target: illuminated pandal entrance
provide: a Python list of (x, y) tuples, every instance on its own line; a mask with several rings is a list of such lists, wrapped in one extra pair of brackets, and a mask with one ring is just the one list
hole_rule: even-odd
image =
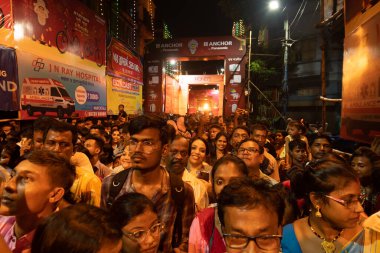
[[(246, 108), (246, 99), (244, 88), (246, 81), (245, 72), (246, 56), (245, 54), (246, 50), (244, 42), (230, 36), (225, 37), (186, 38), (184, 39), (156, 41), (150, 44), (146, 51), (144, 73), (144, 111), (148, 113), (168, 113), (184, 115), (188, 113), (194, 113), (198, 111), (208, 112), (214, 115), (222, 115), (229, 116), (238, 108)], [(213, 60), (224, 60), (224, 74), (220, 75), (180, 75), (181, 71), (169, 73), (170, 61), (180, 62), (187, 61), (210, 61)]]

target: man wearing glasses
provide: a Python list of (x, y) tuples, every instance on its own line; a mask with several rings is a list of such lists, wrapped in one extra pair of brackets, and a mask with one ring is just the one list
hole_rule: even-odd
[(247, 252), (253, 253), (259, 252), (276, 253), (280, 252), (280, 243), (282, 231), (281, 223), (285, 207), (283, 200), (275, 190), (264, 180), (258, 180), (254, 181), (248, 178), (240, 178), (233, 181), (223, 189), (218, 200), (218, 213), (222, 228), (223, 235), (228, 253)]
[(256, 141), (249, 139), (242, 141), (238, 146), (237, 152), (237, 156), (243, 160), (247, 166), (248, 167), (249, 175), (253, 180), (262, 179), (266, 180), (272, 185), (277, 184), (278, 182), (269, 176), (265, 174), (260, 170), (260, 166), (263, 162), (265, 158), (264, 155), (264, 148), (257, 143)]
[[(153, 202), (154, 206), (158, 213), (159, 218), (166, 228), (165, 232), (161, 238), (161, 244), (159, 250), (163, 252), (187, 252), (189, 228), (194, 217), (194, 195), (192, 187), (185, 183), (181, 189), (176, 189), (178, 192), (184, 190), (184, 198), (181, 208), (182, 215), (180, 225), (176, 224), (176, 218), (179, 208), (175, 203), (171, 189), (172, 179), (164, 168), (160, 166), (161, 158), (164, 151), (168, 149), (168, 132), (166, 122), (160, 118), (153, 116), (142, 115), (133, 119), (130, 123), (129, 128), (130, 138), (129, 145), (129, 149), (132, 162), (132, 166), (123, 182), (115, 182), (114, 177), (123, 172), (107, 177), (103, 180), (101, 197), (101, 206), (104, 208), (109, 208), (113, 201), (123, 194), (133, 192), (139, 193), (144, 195)], [(111, 195), (113, 187), (119, 186), (119, 184), (123, 184), (116, 196)], [(176, 230), (180, 226), (180, 231)]]

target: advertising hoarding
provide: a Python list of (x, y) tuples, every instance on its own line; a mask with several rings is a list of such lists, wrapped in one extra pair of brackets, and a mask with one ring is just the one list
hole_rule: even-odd
[(12, 46), (13, 40), (12, 24), (11, 5), (11, 0), (4, 0), (0, 1), (0, 45)]
[(10, 48), (2, 47), (0, 45), (0, 107), (0, 111), (17, 111), (19, 108), (19, 90), (18, 79), (17, 66), (16, 53), (14, 49)]
[(106, 77), (107, 83), (107, 110), (108, 108), (107, 115), (118, 115), (118, 104), (124, 104), (124, 110), (129, 114), (138, 114), (142, 113), (142, 85), (133, 84), (123, 79), (108, 76)]
[(342, 119), (341, 130), (342, 137), (356, 141), (370, 143), (375, 136), (380, 134), (380, 37), (378, 32), (380, 24), (380, 11), (373, 17), (364, 22), (351, 33), (346, 35), (344, 49), (343, 78), (342, 105), (342, 111), (341, 115)]
[(141, 60), (116, 39), (112, 39), (109, 48), (108, 46), (107, 63), (107, 107), (109, 115), (118, 115), (118, 105), (123, 104), (125, 108), (123, 109), (129, 114), (138, 114), (142, 112), (142, 96), (143, 74), (143, 66)]
[(35, 55), (27, 52), (17, 51), (17, 55), (19, 66), (19, 78), (21, 85), (20, 99), (21, 107), (21, 119), (34, 119), (42, 114), (46, 114), (55, 117), (65, 117), (70, 116), (74, 111), (78, 117), (106, 117), (106, 86), (104, 73), (100, 67), (97, 72), (88, 70), (54, 61), (47, 58)]
[(81, 58), (94, 62), (99, 66), (105, 65), (105, 39), (106, 33), (104, 20), (78, 1), (70, 0), (62, 0), (58, 1), (52, 0), (12, 0), (12, 7), (14, 22), (14, 38), (20, 49), (30, 51), (33, 45), (21, 43), (24, 40), (33, 40), (35, 44), (39, 44), (56, 48), (57, 54), (64, 54), (69, 53)]

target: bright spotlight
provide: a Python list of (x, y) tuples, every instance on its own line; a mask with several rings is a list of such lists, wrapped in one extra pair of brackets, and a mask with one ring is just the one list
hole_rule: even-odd
[(280, 8), (280, 4), (278, 0), (271, 0), (268, 5), (270, 10), (278, 10)]
[(170, 65), (172, 65), (172, 66), (176, 64), (176, 60), (172, 59), (171, 61), (170, 59)]
[(21, 24), (15, 24), (14, 27), (14, 39), (16, 40), (20, 40), (24, 38), (24, 26)]

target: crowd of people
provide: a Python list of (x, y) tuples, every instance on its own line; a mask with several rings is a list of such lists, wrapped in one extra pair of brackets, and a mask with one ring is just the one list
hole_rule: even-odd
[(240, 252), (328, 253), (341, 252), (380, 252), (380, 155), (377, 146), (360, 146), (351, 155), (333, 149), (334, 144), (329, 135), (322, 133), (308, 132), (301, 121), (290, 120), (286, 129), (271, 130), (264, 124), (252, 124), (242, 116), (245, 111), (237, 110), (234, 118), (212, 117), (198, 114), (189, 116), (157, 115), (141, 115), (129, 118), (120, 105), (118, 117), (102, 119), (87, 118), (83, 119), (74, 118), (63, 120), (42, 116), (24, 126), (11, 121), (3, 123), (1, 130), (0, 189), (0, 252), (56, 252), (97, 253), (130, 252), (134, 253), (179, 252), (203, 253)]

